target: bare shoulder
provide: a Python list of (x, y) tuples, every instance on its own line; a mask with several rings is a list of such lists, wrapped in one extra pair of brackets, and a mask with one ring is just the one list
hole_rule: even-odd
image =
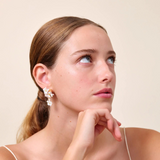
[[(148, 160), (152, 159), (157, 160), (159, 160), (160, 158), (160, 133), (157, 131), (149, 129), (139, 128), (126, 128), (126, 132), (128, 140), (128, 143), (130, 147), (131, 152), (133, 153), (130, 153), (134, 156), (138, 155), (143, 160), (143, 159)], [(137, 159), (137, 157), (134, 158)]]
[(0, 147), (0, 160), (15, 160), (15, 159), (11, 153), (4, 147)]
[(149, 129), (139, 128), (126, 128), (127, 136), (128, 138), (134, 140), (132, 141), (137, 141), (142, 142), (146, 144), (148, 143), (151, 144), (149, 143), (156, 145), (154, 144), (160, 145), (160, 133), (157, 131)]

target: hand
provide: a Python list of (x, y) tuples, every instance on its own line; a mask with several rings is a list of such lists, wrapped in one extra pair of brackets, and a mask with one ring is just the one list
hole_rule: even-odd
[(79, 113), (77, 124), (75, 132), (72, 143), (85, 148), (86, 147), (87, 149), (93, 146), (95, 138), (102, 132), (105, 128), (109, 130), (117, 141), (121, 141), (121, 133), (119, 127), (121, 125), (120, 122), (119, 122), (113, 118), (108, 109), (89, 109)]
[(121, 124), (117, 120), (113, 118), (108, 109), (89, 109), (82, 112), (80, 112), (78, 117), (77, 124), (73, 138), (73, 139), (64, 157), (63, 156), (63, 160), (83, 160), (88, 150), (94, 145), (94, 141), (95, 139), (105, 128), (109, 130), (112, 134), (116, 140), (121, 141), (121, 135), (119, 127)]

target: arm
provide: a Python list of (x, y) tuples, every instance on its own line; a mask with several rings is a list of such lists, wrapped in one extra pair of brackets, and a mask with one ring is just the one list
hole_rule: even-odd
[(106, 128), (107, 129), (110, 131), (116, 140), (121, 141), (121, 135), (119, 127), (120, 123), (115, 120), (107, 109), (90, 109), (79, 113), (77, 124), (71, 145), (69, 147), (63, 159), (64, 160), (83, 160), (87, 152), (93, 147), (95, 138)]

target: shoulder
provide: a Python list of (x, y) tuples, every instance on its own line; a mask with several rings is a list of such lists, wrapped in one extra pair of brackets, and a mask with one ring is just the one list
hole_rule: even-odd
[(127, 137), (132, 140), (135, 141), (137, 141), (145, 143), (145, 144), (150, 143), (154, 143), (154, 144), (156, 143), (160, 145), (160, 133), (157, 131), (149, 129), (139, 128), (126, 128)]
[(15, 160), (15, 159), (11, 153), (4, 147), (0, 147), (0, 160)]
[(139, 158), (140, 156), (143, 160), (145, 156), (146, 159), (152, 159), (156, 160), (160, 159), (160, 133), (154, 130), (141, 128), (126, 128), (126, 132), (129, 146), (133, 156), (138, 154)]

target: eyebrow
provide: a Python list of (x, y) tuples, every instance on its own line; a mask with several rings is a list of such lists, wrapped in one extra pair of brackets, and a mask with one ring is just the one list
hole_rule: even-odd
[(112, 54), (116, 55), (116, 52), (114, 50), (110, 50), (109, 52), (108, 50), (108, 54)]
[(94, 49), (81, 49), (83, 50), (79, 50), (73, 53), (72, 55), (75, 55), (81, 53), (94, 53), (98, 52)]
[[(73, 53), (72, 55), (74, 55), (82, 53), (97, 53), (98, 51), (94, 49), (81, 49), (83, 50), (79, 50)], [(107, 52), (107, 54), (111, 54), (114, 55), (112, 54), (116, 55), (115, 51), (111, 50)]]

